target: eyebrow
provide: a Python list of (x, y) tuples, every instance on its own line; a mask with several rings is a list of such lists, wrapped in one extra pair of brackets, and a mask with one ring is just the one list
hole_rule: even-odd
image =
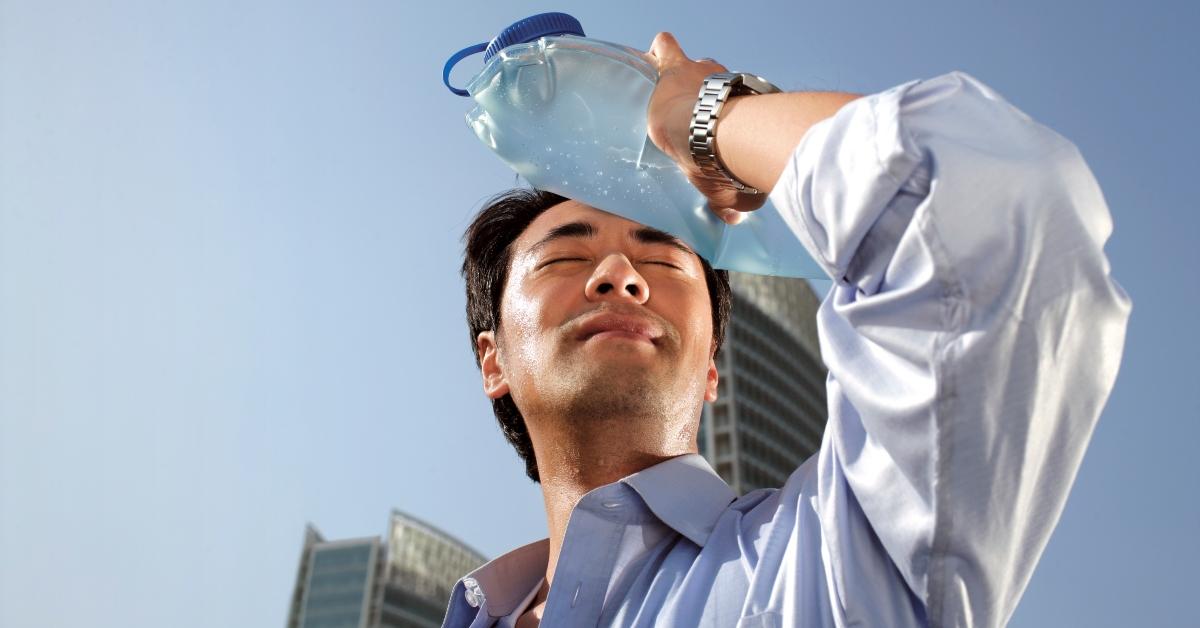
[(695, 254), (693, 250), (678, 238), (664, 231), (650, 227), (643, 226), (632, 233), (635, 240), (642, 243), (653, 244), (664, 244), (675, 247), (683, 252), (690, 254)]
[[(543, 247), (556, 240), (567, 238), (591, 238), (597, 234), (597, 229), (590, 223), (582, 221), (575, 221), (560, 225), (552, 229), (529, 249), (529, 253), (534, 253)], [(676, 237), (664, 231), (650, 227), (643, 226), (631, 231), (631, 236), (638, 242), (648, 244), (663, 244), (668, 245), (688, 254), (695, 254), (692, 249)]]
[(542, 238), (529, 249), (529, 253), (534, 253), (543, 247), (556, 240), (567, 238), (587, 238), (594, 237), (596, 233), (596, 228), (591, 224), (586, 222), (578, 221), (562, 224), (552, 229)]

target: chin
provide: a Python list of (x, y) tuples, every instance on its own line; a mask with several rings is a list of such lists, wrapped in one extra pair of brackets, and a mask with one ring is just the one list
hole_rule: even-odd
[(670, 396), (671, 385), (662, 375), (647, 367), (622, 363), (608, 363), (599, 367), (576, 373), (563, 379), (568, 389), (563, 391), (569, 416), (590, 417), (594, 419), (662, 415), (671, 404), (664, 398)]

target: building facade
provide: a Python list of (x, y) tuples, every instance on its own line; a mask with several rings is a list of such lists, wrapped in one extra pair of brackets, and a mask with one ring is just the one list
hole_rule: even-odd
[(327, 541), (311, 523), (307, 528), (287, 623), (287, 628), (437, 628), (441, 626), (450, 594), (457, 579), (486, 562), (483, 555), (443, 531), (410, 515), (395, 510), (390, 514), (387, 536)]
[(826, 370), (820, 356), (815, 314), (820, 301), (805, 280), (744, 274), (730, 272), (730, 282), (733, 293), (733, 306), (725, 342), (716, 362), (720, 375), (718, 401), (704, 406), (699, 437), (700, 452), (739, 495), (763, 487), (780, 487), (796, 467), (819, 449), (827, 415), (825, 388)]

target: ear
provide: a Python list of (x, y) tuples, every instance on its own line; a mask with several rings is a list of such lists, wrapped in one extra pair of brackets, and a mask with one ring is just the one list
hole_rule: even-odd
[(504, 376), (503, 370), (498, 357), (498, 348), (494, 331), (484, 331), (479, 334), (476, 341), (477, 351), (480, 361), (480, 366), (484, 392), (486, 396), (493, 400), (498, 399), (509, 393), (509, 386)]
[(715, 358), (710, 358), (706, 375), (705, 401), (710, 402), (715, 402), (718, 398), (717, 390), (718, 392), (719, 374), (715, 362)]

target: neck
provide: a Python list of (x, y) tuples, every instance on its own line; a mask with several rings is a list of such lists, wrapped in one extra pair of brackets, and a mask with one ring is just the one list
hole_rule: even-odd
[[(635, 426), (664, 426), (659, 416), (654, 420), (607, 420), (588, 423), (594, 428), (589, 430), (572, 429), (530, 430), (536, 456), (547, 517), (550, 545), (550, 551), (546, 574), (547, 583), (552, 583), (555, 569), (573, 508), (586, 493), (674, 457), (697, 452), (694, 429), (682, 434), (639, 435)], [(543, 425), (571, 425), (566, 422), (539, 422)], [(613, 434), (620, 434), (621, 438), (613, 438)]]

